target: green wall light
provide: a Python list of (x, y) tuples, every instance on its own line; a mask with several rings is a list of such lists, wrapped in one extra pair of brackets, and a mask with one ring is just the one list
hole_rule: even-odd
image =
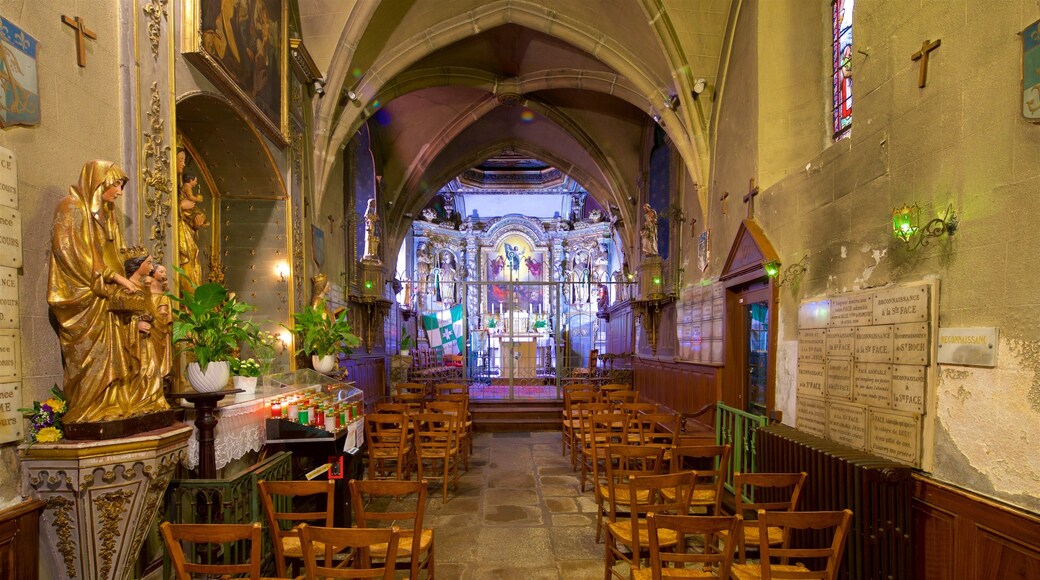
[(913, 250), (922, 245), (928, 245), (930, 239), (935, 239), (947, 234), (952, 236), (957, 226), (957, 219), (951, 203), (942, 217), (933, 218), (923, 226), (920, 225), (920, 218), (921, 208), (915, 203), (894, 209), (892, 214), (893, 234), (905, 243), (908, 250)]
[(367, 290), (371, 290), (372, 289), (374, 285), (372, 281), (370, 280), (365, 280), (364, 282), (364, 286)]
[(763, 266), (766, 276), (770, 278), (776, 278), (780, 273), (781, 263), (777, 260), (774, 259), (764, 263)]
[(653, 284), (658, 285), (660, 285), (662, 281), (660, 276), (654, 276), (652, 279)]

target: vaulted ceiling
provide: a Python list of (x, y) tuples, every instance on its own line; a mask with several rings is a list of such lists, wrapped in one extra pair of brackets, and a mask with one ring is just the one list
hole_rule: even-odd
[[(707, 135), (712, 106), (710, 88), (718, 75), (732, 0), (298, 0), (305, 42), (326, 76), (326, 96), (317, 103), (314, 143), (319, 196), (330, 178), (336, 155), (363, 123), (368, 123), (388, 210), (383, 221), (391, 242), (402, 235), (411, 219), (445, 183), (505, 149), (555, 166), (586, 189), (604, 207), (613, 202), (632, 218), (636, 209), (628, 200), (636, 194), (651, 127), (656, 122), (666, 132), (694, 182), (704, 179), (707, 169)], [(692, 89), (703, 78), (710, 89), (697, 96)]]

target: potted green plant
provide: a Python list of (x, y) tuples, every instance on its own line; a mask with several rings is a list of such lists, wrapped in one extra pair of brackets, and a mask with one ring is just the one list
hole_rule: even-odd
[(410, 349), (413, 344), (413, 339), (411, 335), (405, 331), (404, 331), (400, 340), (399, 347), (400, 345), (400, 354), (404, 356), (409, 356)]
[(360, 345), (360, 339), (351, 332), (351, 328), (346, 319), (346, 309), (342, 310), (336, 315), (330, 315), (326, 310), (324, 300), (315, 305), (310, 305), (294, 314), (294, 327), (291, 329), (297, 337), (299, 348), (298, 352), (311, 355), (313, 368), (320, 373), (330, 373), (337, 365), (336, 355), (340, 352), (351, 353), (352, 349)]
[[(190, 353), (194, 359), (187, 367), (188, 380), (197, 391), (204, 392), (216, 391), (225, 388), (230, 377), (229, 361), (235, 358), (241, 342), (248, 342), (256, 333), (256, 326), (243, 318), (244, 314), (255, 309), (252, 305), (240, 301), (221, 284), (210, 282), (182, 292), (181, 296), (167, 295), (181, 306), (174, 313), (172, 342), (180, 346), (181, 351)], [(183, 276), (185, 272), (177, 270)]]
[(230, 370), (232, 374), (232, 378), (235, 388), (240, 389), (247, 393), (255, 392), (257, 384), (257, 380), (261, 373), (261, 365), (256, 359), (252, 358), (240, 359), (242, 358), (234, 358), (229, 361)]

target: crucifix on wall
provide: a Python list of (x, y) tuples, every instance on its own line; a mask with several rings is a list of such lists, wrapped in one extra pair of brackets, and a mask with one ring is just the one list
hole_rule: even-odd
[(929, 55), (930, 52), (938, 48), (941, 44), (941, 38), (934, 41), (926, 40), (922, 45), (921, 50), (911, 55), (912, 62), (920, 60), (919, 79), (919, 87), (922, 88), (926, 86), (927, 70)]
[(755, 180), (752, 178), (749, 185), (750, 190), (743, 198), (744, 203), (748, 205), (748, 210), (747, 219), (754, 219), (754, 199), (760, 192), (759, 187), (755, 185)]
[(87, 28), (83, 19), (78, 16), (71, 18), (62, 14), (61, 18), (63, 23), (75, 29), (77, 54), (77, 62), (80, 67), (86, 67), (86, 58), (84, 37), (93, 40), (97, 39), (97, 34)]
[(729, 196), (729, 192), (725, 192), (720, 195), (719, 199), (721, 203), (721, 210), (724, 215), (727, 213), (726, 206), (726, 201)]

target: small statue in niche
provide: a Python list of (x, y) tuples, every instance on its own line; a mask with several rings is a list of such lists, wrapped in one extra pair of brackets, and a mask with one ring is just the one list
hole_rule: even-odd
[(453, 304), (456, 302), (455, 289), (457, 277), (457, 273), (454, 263), (454, 258), (450, 251), (443, 251), (440, 255), (439, 266), (433, 269), (434, 281), (434, 290), (436, 293), (435, 300), (446, 304)]
[(421, 298), (429, 292), (429, 287), (432, 263), (431, 257), (429, 253), (427, 243), (423, 241), (417, 244), (415, 253), (416, 265), (415, 283), (418, 285), (418, 293)]
[(364, 251), (363, 259), (379, 259), (379, 247), (380, 239), (377, 232), (377, 228), (379, 219), (376, 206), (376, 200), (373, 198), (368, 200), (367, 208), (364, 214), (365, 226)]
[(644, 221), (641, 233), (641, 248), (643, 256), (647, 257), (659, 255), (658, 244), (658, 214), (647, 202), (644, 206)]
[(436, 211), (431, 208), (426, 208), (422, 210), (421, 214), (424, 220), (431, 223), (435, 220), (437, 216)]
[(201, 195), (194, 193), (194, 189), (198, 184), (198, 178), (190, 173), (182, 173), (182, 182), (179, 189), (179, 215), (178, 242), (179, 252), (178, 265), (187, 274), (181, 279), (182, 290), (188, 290), (202, 283), (202, 275), (199, 244), (199, 230), (209, 225), (205, 215), (197, 205), (203, 199)]
[(593, 280), (596, 282), (607, 282), (608, 250), (606, 244), (600, 243), (597, 251), (593, 260)]
[(598, 284), (597, 307), (600, 312), (606, 311), (609, 306), (609, 294), (608, 287), (604, 284)]
[(589, 212), (588, 221), (591, 223), (595, 224), (603, 221), (604, 217), (602, 211), (598, 209), (594, 209)]

